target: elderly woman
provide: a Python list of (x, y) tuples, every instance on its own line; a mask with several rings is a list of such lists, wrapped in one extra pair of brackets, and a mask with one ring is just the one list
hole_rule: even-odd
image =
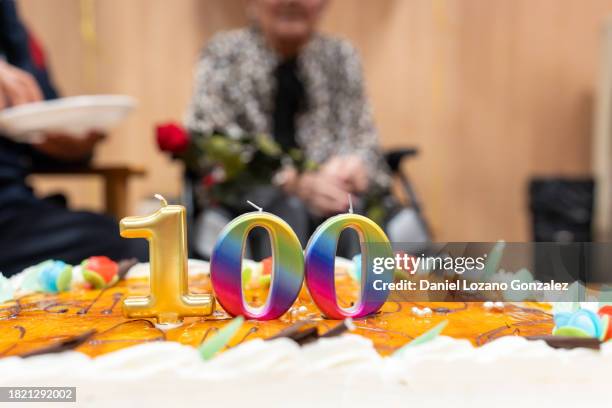
[[(323, 0), (250, 0), (249, 9), (253, 24), (249, 27), (216, 35), (204, 50), (196, 72), (195, 92), (187, 116), (187, 128), (192, 134), (207, 135), (218, 133), (230, 136), (244, 134), (267, 134), (286, 150), (297, 147), (311, 160), (319, 164), (316, 170), (299, 173), (292, 169), (285, 169), (275, 179), (275, 185), (268, 188), (256, 188), (245, 198), (284, 218), (293, 228), (304, 245), (312, 231), (323, 217), (347, 211), (349, 205), (348, 194), (354, 195), (357, 204), (363, 193), (387, 189), (389, 182), (387, 170), (379, 150), (377, 136), (365, 93), (359, 58), (349, 42), (317, 33), (316, 27), (327, 2)], [(231, 215), (246, 209), (232, 208)]]

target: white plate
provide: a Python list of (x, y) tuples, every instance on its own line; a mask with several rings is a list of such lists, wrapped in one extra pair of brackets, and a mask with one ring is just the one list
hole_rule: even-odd
[(116, 125), (128, 115), (136, 105), (135, 98), (123, 95), (89, 95), (64, 98), (22, 105), (0, 111), (0, 132), (18, 142), (30, 143), (43, 133), (53, 132), (70, 134), (77, 137), (91, 131), (106, 132)]

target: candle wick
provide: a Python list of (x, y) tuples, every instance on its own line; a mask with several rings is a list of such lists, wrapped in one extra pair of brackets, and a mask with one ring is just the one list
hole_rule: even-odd
[(348, 194), (349, 208), (349, 213), (353, 214), (354, 210), (353, 212), (353, 205), (352, 198), (351, 194)]
[(162, 206), (163, 207), (168, 206), (168, 203), (166, 199), (160, 194), (155, 194), (154, 197), (160, 201)]
[(247, 203), (256, 209), (260, 212), (263, 212), (263, 208), (258, 206), (249, 200), (246, 200)]

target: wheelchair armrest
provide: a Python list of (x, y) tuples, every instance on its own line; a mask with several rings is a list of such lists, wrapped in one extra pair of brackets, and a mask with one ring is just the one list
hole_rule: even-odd
[(385, 160), (393, 173), (398, 172), (402, 161), (405, 159), (418, 155), (418, 148), (399, 148), (397, 149), (392, 149), (384, 153)]

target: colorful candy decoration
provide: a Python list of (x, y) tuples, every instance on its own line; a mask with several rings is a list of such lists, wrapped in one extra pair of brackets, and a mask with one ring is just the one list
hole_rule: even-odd
[[(349, 213), (336, 216), (329, 219), (319, 226), (311, 238), (306, 248), (305, 263), (305, 272), (306, 284), (313, 299), (319, 308), (329, 319), (343, 319), (347, 317), (359, 318), (374, 313), (379, 310), (385, 302), (389, 294), (389, 290), (374, 290), (374, 280), (380, 280), (382, 284), (392, 282), (395, 271), (386, 269), (380, 274), (375, 274), (372, 259), (380, 257), (389, 258), (393, 257), (393, 252), (388, 239), (383, 231), (375, 222), (361, 215)], [(342, 231), (347, 228), (353, 228), (358, 232), (362, 247), (362, 272), (354, 274), (361, 277), (361, 289), (359, 301), (352, 308), (345, 309), (338, 305), (336, 296), (335, 283), (335, 262), (337, 241)]]
[[(300, 242), (294, 232), (286, 222), (277, 216), (261, 211), (245, 214), (231, 221), (222, 231), (214, 249), (210, 265), (211, 281), (217, 300), (228, 313), (234, 316), (242, 315), (247, 319), (269, 320), (276, 319), (285, 313), (292, 305), (298, 296), (302, 286), (304, 275), (304, 259)], [(258, 308), (251, 307), (246, 301), (243, 294), (243, 282), (242, 269), (243, 247), (249, 232), (256, 227), (264, 227), (270, 235), (273, 261), (271, 267), (270, 289), (265, 304)]]
[(209, 360), (213, 358), (215, 354), (222, 350), (232, 339), (237, 333), (243, 324), (245, 319), (241, 316), (238, 316), (228, 323), (203, 343), (199, 346), (198, 350), (202, 359), (205, 360)]
[[(600, 308), (598, 312), (599, 316), (603, 319), (608, 318), (608, 321), (612, 316), (612, 305), (605, 305)], [(603, 340), (606, 341), (612, 338), (612, 325), (608, 324), (607, 329), (605, 332)]]
[(14, 295), (14, 288), (10, 280), (1, 274), (0, 275), (0, 303), (6, 302), (7, 301), (13, 299)]
[(242, 269), (242, 275), (243, 287), (245, 290), (249, 289), (251, 290), (265, 288), (269, 287), (271, 280), (273, 260), (272, 257), (264, 258), (261, 262), (247, 261), (243, 262)]
[(45, 292), (55, 293), (69, 290), (71, 285), (72, 275), (72, 266), (65, 263), (66, 262), (55, 260), (49, 260), (41, 263), (36, 266), (33, 273), (38, 276), (38, 284), (40, 289)]
[(601, 317), (596, 313), (587, 309), (580, 309), (574, 312), (559, 312), (554, 315), (555, 328), (552, 335), (559, 336), (593, 338), (603, 340), (608, 331), (609, 321), (608, 314)]
[(503, 311), (505, 306), (504, 302), (496, 301), (497, 302), (489, 301), (485, 301), (483, 304), (483, 308), (489, 311), (494, 311), (501, 312)]
[(401, 356), (408, 349), (412, 347), (426, 343), (431, 341), (438, 337), (449, 322), (448, 320), (444, 320), (435, 326), (411, 341), (394, 352), (393, 355), (395, 357)]
[(81, 270), (84, 280), (90, 284), (91, 284), (94, 289), (101, 289), (115, 284), (118, 280), (118, 272), (119, 268), (117, 263), (105, 256), (93, 256), (88, 258), (81, 263)]

